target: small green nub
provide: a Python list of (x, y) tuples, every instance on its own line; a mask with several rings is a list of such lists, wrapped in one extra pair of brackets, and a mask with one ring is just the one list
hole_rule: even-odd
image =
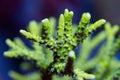
[(93, 24), (91, 26), (90, 24), (90, 29), (93, 30), (94, 30), (100, 27), (104, 24), (105, 24), (106, 20), (105, 19), (101, 19), (97, 21)]
[(69, 12), (69, 10), (67, 9), (65, 9), (64, 14), (65, 17), (68, 16)]
[(2, 54), (5, 56), (7, 56), (7, 53), (5, 52)]
[(90, 13), (86, 12), (87, 13), (83, 13), (81, 20), (83, 23), (89, 23), (91, 18), (91, 17)]
[(97, 21), (93, 24), (97, 27), (99, 27), (104, 24), (105, 24), (106, 20), (105, 19), (101, 19)]
[(46, 18), (42, 20), (42, 25), (47, 28), (49, 25), (50, 27), (50, 21)]
[(29, 26), (28, 24), (29, 28), (28, 26), (30, 32), (35, 35), (39, 35), (39, 30), (38, 25), (36, 21), (30, 21)]
[(20, 33), (27, 38), (32, 38), (32, 35), (28, 32), (24, 30), (20, 30)]
[(8, 40), (7, 38), (6, 43), (8, 46), (13, 48), (16, 47), (14, 43), (9, 39)]
[(64, 16), (65, 15), (61, 14), (59, 19), (59, 23), (57, 24), (59, 24), (59, 28), (63, 28), (64, 30)]

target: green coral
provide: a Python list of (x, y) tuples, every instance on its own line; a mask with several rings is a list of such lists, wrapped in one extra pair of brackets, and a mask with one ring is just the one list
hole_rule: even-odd
[[(68, 10), (69, 9), (65, 9), (64, 14), (61, 14), (59, 18), (57, 30), (56, 29), (56, 20), (53, 18), (47, 19), (49, 18), (43, 19), (39, 24), (35, 21), (31, 21), (28, 26), (28, 30), (20, 30), (20, 33), (28, 39), (32, 41), (32, 48), (27, 47), (20, 38), (15, 38), (13, 41), (9, 39), (6, 40), (7, 45), (11, 48), (3, 54), (7, 57), (15, 58), (19, 57), (23, 57), (24, 59), (29, 60), (35, 61), (37, 68), (41, 69), (40, 70), (39, 72), (35, 73), (40, 75), (37, 80), (52, 80), (50, 79), (56, 80), (58, 78), (63, 80), (67, 80), (78, 79), (76, 80), (92, 79), (101, 80), (103, 74), (106, 69), (110, 64), (119, 63), (116, 59), (112, 59), (117, 51), (119, 50), (120, 40), (120, 38), (117, 39), (114, 44), (115, 37), (114, 37), (119, 28), (118, 26), (111, 27), (109, 23), (108, 22), (105, 26), (105, 30), (100, 32), (97, 36), (92, 39), (90, 38), (91, 33), (105, 23), (105, 19), (101, 19), (92, 24), (90, 24), (91, 15), (88, 13), (83, 13), (83, 14), (80, 21), (78, 26), (73, 24), (72, 23), (72, 19), (74, 14), (73, 12)], [(105, 39), (106, 39), (106, 44), (103, 45), (100, 49), (98, 53), (95, 58), (88, 60), (90, 54), (95, 47)], [(28, 75), (21, 75), (15, 72), (13, 72), (9, 75), (14, 78), (12, 79), (19, 80), (23, 79), (25, 78), (26, 78), (26, 80)], [(74, 50), (81, 42), (83, 44), (82, 45), (80, 53), (77, 59)], [(109, 70), (113, 69), (117, 66), (113, 67), (109, 67)], [(112, 71), (111, 70), (109, 74), (110, 76)], [(104, 76), (108, 78), (108, 75)], [(103, 56), (104, 52), (106, 54)], [(96, 63), (100, 62), (99, 63), (99, 64)], [(91, 73), (88, 72), (91, 71)], [(33, 79), (28, 79), (31, 80)]]
[(10, 71), (9, 73), (10, 77), (11, 77), (15, 80), (41, 80), (40, 73), (38, 72), (30, 73), (27, 75), (22, 75), (14, 71)]
[[(111, 26), (110, 23), (106, 23), (105, 26), (105, 30), (102, 31), (98, 34), (92, 39), (89, 37), (86, 39), (84, 41), (80, 49), (81, 49), (80, 52), (78, 59), (76, 60), (74, 65), (76, 69), (77, 68), (79, 67), (82, 70), (87, 71), (91, 73), (95, 74), (96, 80), (106, 80), (107, 77), (108, 79), (110, 74), (111, 75), (113, 70), (117, 67), (119, 67), (120, 62), (116, 59), (114, 59), (114, 57), (116, 54), (120, 49), (120, 38), (119, 36), (116, 40), (115, 37), (115, 36), (119, 29), (119, 26), (115, 25), (116, 26)], [(105, 43), (101, 45), (96, 55), (91, 59), (89, 59), (89, 56), (91, 52), (92, 52), (94, 48), (98, 46), (101, 42), (103, 42), (104, 41)], [(114, 80), (113, 78), (112, 80)], [(116, 65), (117, 64), (119, 65)]]
[(87, 72), (82, 71), (78, 69), (75, 69), (74, 71), (75, 75), (73, 76), (77, 77), (78, 80), (90, 79), (92, 79), (90, 80), (95, 79), (95, 75), (86, 73)]
[(109, 76), (109, 77), (106, 78), (106, 80), (111, 80), (115, 79), (116, 80), (120, 80), (120, 67), (116, 68), (113, 70)]

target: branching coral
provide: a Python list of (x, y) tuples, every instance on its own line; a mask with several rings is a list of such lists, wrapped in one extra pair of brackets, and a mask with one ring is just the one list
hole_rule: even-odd
[[(84, 41), (81, 47), (81, 49), (80, 54), (78, 58), (75, 62), (75, 68), (80, 67), (80, 69), (84, 70), (91, 73), (94, 73), (96, 77), (96, 80), (105, 80), (111, 76), (108, 75), (111, 75), (113, 73), (114, 69), (115, 69), (120, 66), (120, 62), (116, 59), (114, 59), (114, 57), (118, 51), (119, 49), (120, 51), (120, 37), (118, 37), (115, 41), (115, 36), (119, 29), (119, 26), (115, 25), (116, 26), (111, 26), (110, 23), (106, 23), (105, 26), (105, 31), (101, 31), (97, 36), (92, 39), (89, 37)], [(88, 59), (90, 54), (94, 48), (100, 44), (104, 39), (106, 43), (102, 45), (98, 51), (97, 55), (93, 58), (89, 60)], [(111, 79), (112, 80), (114, 80), (113, 76)], [(119, 65), (116, 65), (117, 64)]]
[[(107, 66), (109, 66), (109, 63), (115, 54), (119, 49), (119, 41), (120, 41), (119, 37), (115, 44), (113, 44), (115, 38), (114, 37), (118, 29), (118, 26), (111, 28), (109, 24), (106, 24), (106, 30), (98, 34), (94, 39), (90, 39), (90, 37), (88, 37), (92, 32), (105, 23), (105, 19), (101, 19), (92, 24), (89, 23), (92, 16), (88, 13), (83, 13), (83, 14), (80, 21), (78, 26), (74, 30), (74, 26), (72, 23), (72, 19), (74, 14), (73, 12), (68, 10), (69, 9), (65, 9), (64, 14), (61, 14), (58, 23), (57, 31), (55, 26), (55, 20), (54, 18), (46, 19), (48, 18), (44, 19), (39, 23), (35, 22), (36, 21), (31, 21), (28, 27), (28, 30), (20, 30), (20, 33), (28, 39), (32, 41), (33, 47), (32, 49), (27, 47), (22, 41), (21, 39), (17, 38), (13, 39), (15, 40), (13, 41), (9, 39), (6, 40), (7, 45), (10, 47), (10, 50), (5, 52), (4, 55), (7, 57), (12, 57), (10, 58), (17, 57), (22, 57), (25, 59), (29, 60), (33, 60), (35, 61), (37, 65), (36, 65), (40, 70), (40, 79), (45, 80), (52, 80), (50, 79), (56, 80), (56, 78), (59, 78), (64, 80), (79, 79), (77, 80), (91, 79), (95, 79), (95, 76), (97, 80), (100, 80)], [(93, 59), (89, 61), (87, 61), (87, 59), (90, 53), (98, 44), (103, 41), (107, 35), (107, 43), (100, 50), (99, 54)], [(75, 61), (76, 56), (74, 50), (78, 45), (83, 42), (83, 44), (81, 50), (80, 57), (78, 57)], [(86, 72), (92, 69), (94, 69), (93, 71), (95, 75), (89, 73)], [(102, 56), (104, 52), (103, 53), (103, 49), (106, 52), (105, 57)], [(12, 71), (13, 76), (12, 77), (15, 75), (22, 76), (18, 74), (13, 72)], [(19, 80), (17, 76), (14, 80)], [(100, 60), (100, 64), (97, 65), (97, 64)], [(111, 32), (108, 30), (112, 29), (112, 31)], [(110, 46), (113, 45), (115, 46)], [(74, 66), (73, 64), (74, 61)]]

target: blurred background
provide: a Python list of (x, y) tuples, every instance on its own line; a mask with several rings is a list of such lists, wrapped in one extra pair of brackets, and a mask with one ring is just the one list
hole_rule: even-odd
[[(74, 11), (75, 15), (74, 13), (73, 23), (77, 23), (77, 25), (79, 21), (82, 13), (85, 12), (90, 12), (92, 16), (92, 22), (100, 18), (103, 18), (107, 20), (113, 24), (119, 24), (120, 26), (120, 9), (119, 11), (120, 5), (120, 0), (0, 0), (0, 80), (11, 80), (8, 75), (8, 71), (13, 70), (19, 70), (19, 68), (18, 66), (20, 61), (15, 59), (10, 59), (4, 58), (3, 53), (5, 51), (9, 49), (5, 43), (6, 38), (10, 38), (12, 39), (15, 37), (21, 37), (20, 33), (19, 35), (19, 30), (21, 29), (25, 29), (30, 20), (35, 20), (39, 22), (40, 22), (41, 19), (45, 19), (44, 18), (53, 16), (58, 19), (59, 16), (62, 12), (63, 14), (64, 9), (67, 8), (70, 10)], [(117, 56), (118, 58), (120, 57), (118, 56)]]

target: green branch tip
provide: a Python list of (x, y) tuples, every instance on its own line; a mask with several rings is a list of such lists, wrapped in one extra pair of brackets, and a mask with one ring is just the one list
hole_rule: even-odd
[(82, 14), (82, 18), (81, 19), (82, 23), (86, 24), (86, 23), (90, 22), (91, 17), (90, 13), (87, 12)]
[(75, 52), (74, 51), (70, 51), (69, 53), (69, 57), (73, 58), (74, 60), (76, 57)]
[(64, 28), (64, 24), (65, 26), (64, 21), (64, 16), (65, 15), (61, 14), (59, 19), (59, 23), (57, 24), (60, 26), (58, 28), (62, 27), (60, 28)]
[(95, 23), (90, 25), (90, 29), (92, 30), (96, 30), (95, 29), (100, 27), (107, 22), (106, 21), (105, 19), (101, 19), (95, 22)]
[(42, 20), (42, 25), (46, 27), (46, 26), (50, 26), (50, 21), (46, 18)]
[(86, 12), (85, 14), (84, 12), (82, 16), (84, 20), (90, 20), (91, 18), (91, 16), (89, 12)]
[(67, 10), (66, 8), (64, 11), (64, 16), (67, 16), (69, 12), (68, 8)]
[(16, 47), (12, 40), (8, 39), (7, 38), (6, 43), (9, 47), (14, 48)]
[(34, 37), (31, 33), (24, 30), (20, 30), (20, 33), (27, 38), (32, 39)]
[(21, 29), (20, 32), (21, 34), (26, 35), (28, 32), (24, 30)]
[(6, 39), (6, 44), (10, 46), (11, 46), (12, 42), (10, 39)]
[(28, 26), (30, 27), (28, 27), (29, 29), (29, 30), (32, 34), (39, 35), (39, 30), (38, 23), (37, 22), (33, 20), (34, 21), (30, 21)]
[(93, 24), (93, 25), (97, 27), (99, 27), (107, 22), (106, 21), (105, 19), (101, 19), (97, 21)]
[[(3, 55), (7, 57), (7, 52), (4, 52)], [(9, 56), (8, 55), (8, 57), (9, 57)]]
[(73, 16), (74, 14), (74, 12), (73, 11), (68, 12), (71, 13), (69, 14)]
[(99, 26), (101, 24), (102, 25), (106, 23), (106, 20), (104, 19), (100, 19), (99, 21), (98, 19)]
[(78, 69), (75, 69), (74, 71), (76, 76), (78, 80), (90, 79), (94, 80), (92, 79), (95, 79), (95, 75), (86, 73), (87, 72), (82, 71)]

